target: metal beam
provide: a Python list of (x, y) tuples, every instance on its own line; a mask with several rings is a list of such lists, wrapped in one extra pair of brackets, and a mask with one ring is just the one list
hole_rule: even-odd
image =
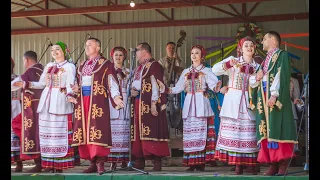
[(33, 4), (25, 0), (20, 0), (30, 5), (34, 5), (34, 6), (39, 8), (40, 9), (45, 9), (43, 8), (42, 7), (35, 4)]
[[(28, 29), (12, 30), (11, 35), (31, 34), (50, 33), (62, 32), (85, 31), (102, 30), (119, 29), (142, 28), (162, 27), (177, 26), (191, 26), (200, 25), (223, 24), (242, 23), (244, 22), (241, 18), (223, 18), (201, 19), (180, 20), (166, 21), (145, 22), (125, 23), (121, 24), (101, 25), (90, 26), (84, 25), (85, 26), (65, 27), (46, 28), (38, 29)], [(294, 20), (305, 19), (309, 19), (309, 13), (299, 13), (297, 14), (284, 14), (272, 15), (254, 16), (250, 17), (254, 22), (277, 21)]]
[[(107, 12), (107, 24), (110, 24), (111, 14), (110, 12)], [(108, 0), (107, 5), (110, 6), (110, 2)]]
[[(49, 4), (48, 0), (45, 0), (45, 9), (49, 9)], [(49, 28), (49, 18), (50, 17), (46, 16), (46, 27)]]
[[(174, 8), (171, 8), (171, 20), (174, 20)], [(173, 1), (175, 0), (170, 0)]]
[(11, 4), (14, 4), (20, 6), (27, 7), (28, 5), (18, 3), (14, 2), (11, 2)]
[(46, 28), (46, 26), (38, 22), (31, 18), (27, 17), (25, 18), (32, 22), (42, 27), (42, 28)]
[(239, 16), (241, 16), (241, 15), (237, 10), (232, 4), (228, 4), (231, 9)]
[(246, 3), (242, 3), (242, 14), (243, 16), (247, 16), (246, 13), (247, 15), (246, 10)]
[[(31, 18), (27, 17), (25, 17), (26, 19), (38, 25), (43, 28), (47, 27), (48, 26), (44, 25), (37, 21)], [(45, 9), (35, 4), (33, 4), (25, 0), (21, 0), (21, 1), (26, 3), (30, 5), (23, 5), (27, 8), (29, 6), (35, 6), (41, 9)], [(13, 2), (11, 3), (16, 4), (22, 6), (23, 6), (21, 3), (21, 5), (17, 3)]]
[[(86, 17), (94, 20), (98, 22), (104, 24), (108, 24), (106, 23), (105, 22), (98, 19), (89, 15), (85, 14), (80, 14)], [(72, 8), (55, 0), (50, 0), (53, 2), (59, 5), (68, 9)]]
[(206, 6), (209, 8), (222, 12), (226, 14), (231, 15), (231, 16), (240, 18), (246, 21), (249, 21), (250, 19), (244, 16), (241, 16), (240, 14), (240, 16), (236, 14), (234, 14), (230, 12), (224, 10), (216, 7), (214, 6)]
[(252, 15), (251, 14), (260, 3), (261, 2), (256, 2), (252, 8), (250, 10), (247, 15), (248, 16)]
[[(156, 13), (157, 12), (168, 20), (171, 20), (171, 18), (169, 17), (164, 13), (160, 10), (159, 9), (155, 9)], [(149, 3), (149, 1), (147, 0), (143, 0), (144, 2)]]
[(202, 0), (194, 5), (181, 1), (156, 2), (154, 3), (146, 3), (136, 4), (134, 8), (132, 8), (127, 4), (108, 6), (83, 7), (66, 9), (57, 9), (39, 10), (20, 12), (11, 12), (11, 18), (33, 17), (63, 15), (80, 14), (101, 13), (106, 12), (115, 12), (126, 11), (147, 10), (154, 9), (177, 8), (187, 7), (204, 6), (208, 6), (226, 4), (233, 3), (254, 2), (271, 1), (275, 0), (227, 0), (229, 1), (223, 0)]
[(109, 3), (113, 5), (115, 5), (115, 3), (110, 0), (108, 0), (108, 4)]
[(15, 12), (20, 12), (25, 10), (25, 8), (30, 8), (37, 5), (38, 4), (39, 4), (45, 1), (46, 0), (41, 0), (43, 1), (40, 1), (29, 6), (25, 6), (27, 7), (21, 9)]

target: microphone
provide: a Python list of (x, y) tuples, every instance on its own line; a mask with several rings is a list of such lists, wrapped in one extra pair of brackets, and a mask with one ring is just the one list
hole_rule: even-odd
[(49, 45), (49, 46), (53, 46), (53, 45), (50, 39), (48, 38), (47, 37), (47, 42), (48, 40), (50, 44)]
[(86, 35), (88, 38), (88, 39), (92, 37), (91, 36), (88, 32)]
[(132, 51), (137, 51), (137, 49), (135, 48), (130, 48), (127, 50)]

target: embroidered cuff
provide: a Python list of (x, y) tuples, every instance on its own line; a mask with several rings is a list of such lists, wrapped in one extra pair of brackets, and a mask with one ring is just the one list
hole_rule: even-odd
[(230, 64), (230, 60), (228, 61), (227, 62), (223, 64), (223, 69), (226, 70), (227, 70), (232, 67)]
[(270, 92), (271, 96), (273, 96), (277, 98), (279, 96), (279, 92), (275, 90)]
[(23, 85), (23, 89), (25, 89), (32, 88), (30, 87), (32, 83), (31, 83), (28, 81), (22, 81), (24, 82)]

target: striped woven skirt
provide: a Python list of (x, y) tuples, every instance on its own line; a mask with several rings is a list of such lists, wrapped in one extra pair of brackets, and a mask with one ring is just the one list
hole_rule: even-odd
[[(72, 140), (72, 114), (69, 114), (68, 117), (68, 146), (67, 155), (63, 157), (56, 158), (52, 158), (46, 157), (41, 156), (42, 162), (42, 167), (45, 168), (60, 170), (71, 168), (75, 167), (74, 166), (74, 150), (71, 146)], [(53, 114), (52, 116), (54, 116)]]
[(215, 155), (216, 141), (216, 137), (214, 123), (214, 116), (207, 118), (207, 132), (206, 145), (204, 150), (200, 151), (190, 152), (191, 153), (184, 152), (183, 159), (183, 166), (189, 166), (200, 165), (208, 163), (215, 162), (214, 155)]
[(220, 127), (215, 155), (215, 159), (220, 160), (218, 161), (226, 162), (230, 165), (239, 165), (254, 166), (258, 163), (257, 160), (258, 150), (256, 136), (256, 132), (255, 121), (250, 120), (246, 119), (234, 119), (226, 117), (221, 117)]

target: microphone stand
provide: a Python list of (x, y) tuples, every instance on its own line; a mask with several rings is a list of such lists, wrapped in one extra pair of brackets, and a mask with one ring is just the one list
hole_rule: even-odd
[(42, 54), (38, 62), (36, 63), (40, 63), (40, 62), (44, 55), (47, 51), (50, 46), (52, 46), (52, 44), (48, 44), (50, 45), (47, 45), (47, 47), (43, 53)]
[[(127, 112), (127, 108), (129, 105), (129, 109), (131, 107), (131, 103), (130, 98), (131, 94), (130, 93), (130, 87), (132, 83), (132, 79), (134, 74), (133, 71), (133, 66), (136, 55), (136, 49), (132, 54), (132, 58), (130, 64), (130, 73), (128, 78), (127, 91), (127, 100), (126, 104), (124, 108), (124, 118), (128, 117), (127, 116), (126, 114)], [(118, 169), (119, 170), (126, 170), (130, 171), (134, 170), (142, 173), (148, 175), (149, 173), (145, 171), (135, 168), (132, 165), (132, 153), (131, 131), (130, 129), (129, 144), (129, 161), (127, 165), (127, 167)], [(106, 173), (113, 173), (114, 171), (118, 171), (113, 168), (111, 168), (113, 169), (105, 172)], [(129, 117), (128, 122), (129, 120), (129, 126), (131, 130), (131, 121)]]

